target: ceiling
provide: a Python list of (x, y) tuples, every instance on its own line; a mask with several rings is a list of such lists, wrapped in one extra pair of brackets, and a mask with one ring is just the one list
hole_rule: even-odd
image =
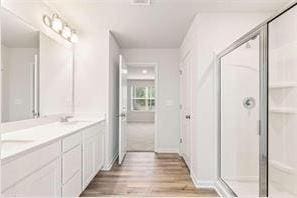
[(153, 80), (155, 77), (155, 68), (153, 66), (139, 65), (128, 65), (128, 79), (149, 79)]
[(20, 19), (14, 15), (2, 8), (1, 11), (1, 43), (10, 48), (37, 48), (38, 46), (38, 32), (33, 29), (26, 24)]
[(151, 6), (134, 6), (130, 4), (131, 0), (48, 0), (49, 4), (54, 7), (83, 34), (86, 30), (94, 32), (104, 29), (108, 29), (112, 30), (122, 48), (176, 48), (180, 46), (186, 33), (190, 26), (192, 21), (197, 13), (202, 12), (270, 12), (281, 8), (291, 0), (152, 0)]

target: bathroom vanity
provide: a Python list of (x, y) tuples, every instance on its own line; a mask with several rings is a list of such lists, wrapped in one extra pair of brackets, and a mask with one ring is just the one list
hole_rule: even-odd
[(33, 196), (46, 197), (74, 197), (79, 196), (102, 167), (104, 160), (104, 138), (105, 122), (103, 117), (91, 120), (73, 120), (64, 123), (60, 122), (56, 122), (27, 129), (2, 134), (1, 166), (2, 170), (1, 186), (2, 196), (13, 197), (29, 197)]
[(60, 116), (75, 115), (74, 96), (74, 72), (73, 68), (74, 50), (72, 43), (45, 31), (40, 26), (34, 27), (20, 16), (5, 7), (1, 7), (1, 53), (1, 100), (2, 106), (0, 115), (1, 151), (1, 196), (6, 197), (74, 197), (79, 196), (102, 167), (104, 162), (104, 153), (105, 116), (95, 115), (84, 117), (78, 115), (69, 121), (64, 119), (60, 120)]

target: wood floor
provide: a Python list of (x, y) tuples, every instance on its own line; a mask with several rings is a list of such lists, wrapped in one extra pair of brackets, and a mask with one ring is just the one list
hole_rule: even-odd
[(176, 154), (158, 154), (147, 152), (128, 152), (122, 166), (115, 164), (111, 171), (105, 172), (101, 171), (82, 194), (81, 197), (104, 197), (109, 196), (156, 197), (218, 197), (217, 193), (211, 189), (196, 189), (191, 180), (187, 167), (181, 158)]

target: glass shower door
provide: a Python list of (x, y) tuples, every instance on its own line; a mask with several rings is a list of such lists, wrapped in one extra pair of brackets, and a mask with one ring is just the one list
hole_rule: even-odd
[(260, 169), (259, 164), (260, 144), (259, 146), (260, 101), (260, 36), (256, 35), (230, 52), (223, 56), (220, 60), (221, 65), (220, 70), (220, 88), (221, 92), (220, 107), (220, 166), (220, 177), (227, 186), (238, 196), (248, 196), (259, 197), (259, 175)]

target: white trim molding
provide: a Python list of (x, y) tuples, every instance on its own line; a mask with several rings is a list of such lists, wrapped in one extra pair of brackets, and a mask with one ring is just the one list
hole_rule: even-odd
[(107, 165), (105, 165), (102, 169), (102, 171), (110, 171), (114, 164), (118, 158), (119, 154), (117, 153), (116, 153), (113, 158), (111, 162), (107, 163)]
[(179, 154), (179, 148), (156, 148), (155, 151), (157, 153), (174, 153)]
[(191, 178), (196, 188), (210, 188), (215, 189), (215, 182), (213, 181), (207, 180), (203, 181), (205, 180), (198, 180), (194, 174), (191, 174)]
[(232, 197), (232, 195), (228, 194), (228, 192), (223, 188), (225, 187), (218, 182), (220, 181), (203, 180), (198, 180), (194, 174), (191, 174), (191, 178), (196, 188), (201, 189), (211, 189), (215, 190), (220, 197)]
[(232, 196), (220, 181), (216, 181), (218, 182), (215, 182), (215, 184), (214, 188), (221, 198), (222, 197), (233, 197), (233, 194)]

